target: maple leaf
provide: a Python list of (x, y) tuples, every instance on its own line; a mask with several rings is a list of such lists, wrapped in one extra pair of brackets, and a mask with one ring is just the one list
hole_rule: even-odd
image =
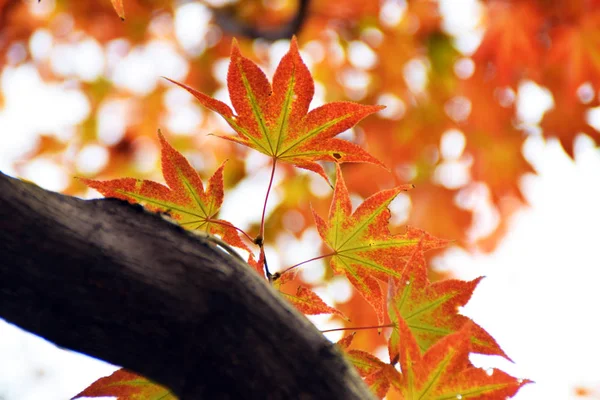
[(400, 386), (401, 375), (392, 365), (384, 362), (372, 354), (359, 350), (348, 350), (354, 336), (354, 333), (343, 338), (337, 342), (338, 346), (344, 350), (347, 359), (352, 363), (363, 378), (369, 387), (378, 397), (383, 398), (387, 393), (392, 385), (396, 387)]
[(366, 383), (369, 387), (379, 398), (383, 398), (387, 393), (392, 385), (395, 387), (401, 386), (401, 374), (395, 369), (393, 365), (385, 363), (378, 358), (369, 353), (358, 350), (350, 350), (347, 354), (347, 358), (355, 367), (364, 378)]
[(117, 13), (119, 17), (123, 20), (125, 20), (125, 13), (124, 9), (123, 0), (111, 0), (113, 7)]
[(296, 287), (296, 293), (292, 294), (288, 293), (282, 289), (283, 285), (296, 279), (297, 269), (284, 274), (277, 273), (273, 275), (274, 278), (272, 283), (274, 288), (278, 290), (280, 294), (301, 312), (306, 315), (331, 314), (336, 314), (347, 320), (347, 318), (341, 311), (329, 306), (313, 291), (300, 285)]
[[(472, 334), (473, 324), (469, 322), (459, 331), (445, 337), (432, 346), (428, 351), (422, 352), (416, 339), (406, 322), (401, 317), (397, 322), (401, 339), (396, 359), (387, 364), (372, 354), (359, 350), (349, 350), (354, 334), (346, 336), (337, 343), (345, 352), (347, 358), (355, 367), (368, 385), (378, 397), (383, 398), (391, 387), (395, 388), (405, 400), (490, 399), (504, 399), (515, 394), (529, 380), (519, 380), (499, 370), (484, 370), (474, 367), (470, 362), (468, 356), (472, 349), (470, 338)], [(399, 360), (402, 374), (395, 369), (394, 365)]]
[(353, 212), (348, 190), (342, 177), (341, 168), (337, 165), (335, 188), (327, 222), (313, 211), (318, 231), (322, 239), (333, 250), (330, 263), (335, 273), (344, 273), (355, 288), (374, 307), (380, 324), (384, 321), (384, 295), (377, 280), (387, 282), (389, 278), (400, 279), (402, 275), (401, 267), (406, 259), (410, 257), (419, 243), (426, 249), (430, 249), (443, 246), (445, 241), (435, 238), (420, 230), (409, 227), (406, 233), (393, 235), (389, 232), (388, 223), (391, 214), (387, 207), (400, 192), (410, 189), (413, 185), (405, 185), (376, 193), (367, 199)]
[(587, 10), (582, 13), (577, 23), (557, 24), (550, 32), (550, 39), (553, 45), (548, 48), (548, 54), (545, 67), (549, 86), (556, 86), (559, 81), (565, 86), (560, 90), (553, 91), (554, 97), (567, 96), (570, 101), (577, 102), (577, 88), (584, 83), (589, 82), (597, 84), (600, 77), (600, 61), (598, 50), (600, 43), (600, 10)]
[(101, 378), (95, 382), (83, 391), (72, 398), (72, 400), (82, 397), (115, 397), (119, 400), (177, 400), (176, 396), (172, 394), (169, 390), (139, 375), (124, 369), (119, 369), (109, 376)]
[(517, 379), (499, 370), (491, 369), (487, 371), (473, 366), (470, 362), (468, 357), (471, 349), (472, 324), (468, 323), (459, 331), (444, 337), (422, 354), (418, 343), (407, 324), (401, 317), (398, 322), (401, 339), (399, 343), (399, 360), (402, 373), (402, 378), (399, 382), (395, 381), (391, 382), (400, 392), (405, 400), (480, 399), (504, 399), (514, 395), (520, 387), (532, 381)]
[[(543, 15), (538, 6), (538, 2), (510, 2), (495, 0), (487, 4), (485, 21), (486, 29), (482, 42), (473, 57), (478, 64), (483, 66), (487, 64), (495, 66), (497, 78), (503, 84), (514, 84), (520, 79), (525, 71), (535, 74), (539, 69), (539, 65), (542, 58), (543, 44), (540, 33), (545, 22)], [(515, 57), (516, 53), (520, 57)]]
[(470, 282), (452, 279), (444, 280), (432, 284), (427, 277), (427, 267), (420, 244), (406, 264), (400, 279), (391, 282), (389, 288), (391, 293), (388, 297), (388, 310), (390, 319), (395, 326), (389, 340), (389, 349), (390, 359), (394, 360), (398, 355), (397, 351), (400, 338), (399, 325), (399, 320), (405, 321), (421, 351), (426, 351), (442, 338), (460, 330), (467, 322), (472, 325), (470, 331), (473, 351), (477, 353), (502, 356), (509, 359), (489, 333), (466, 317), (458, 313), (458, 308), (465, 305), (469, 300), (475, 288), (482, 278), (478, 278)]
[(164, 212), (173, 218), (182, 226), (187, 229), (197, 230), (201, 229), (210, 234), (220, 235), (226, 243), (249, 251), (247, 245), (241, 240), (235, 227), (229, 222), (215, 218), (223, 200), (223, 163), (209, 180), (206, 191), (198, 174), (184, 157), (167, 142), (163, 135), (159, 132), (158, 136), (161, 144), (161, 157), (162, 171), (168, 187), (152, 181), (129, 178), (124, 178), (106, 181), (99, 181), (88, 179), (79, 179), (86, 185), (98, 191), (105, 196), (119, 198), (129, 202), (142, 204), (151, 211)]
[(291, 294), (280, 291), (281, 294), (301, 312), (306, 315), (331, 314), (336, 314), (345, 318), (343, 314), (338, 310), (327, 305), (314, 291), (299, 285), (295, 294)]
[[(587, 135), (597, 143), (600, 142), (598, 131), (589, 124), (590, 120), (586, 117), (591, 109), (597, 108), (600, 104), (599, 100), (596, 95), (591, 98), (587, 102), (583, 102), (578, 98), (576, 89), (572, 88), (566, 77), (568, 76), (558, 77), (543, 83), (552, 91), (554, 106), (544, 114), (540, 124), (546, 138), (557, 137), (566, 153), (572, 158), (574, 158), (574, 143), (576, 136), (582, 133)], [(596, 79), (591, 82), (599, 81)], [(600, 68), (598, 74), (600, 77)]]
[(255, 259), (252, 253), (250, 253), (248, 257), (247, 264), (261, 276), (264, 277), (265, 273), (264, 269), (265, 261), (265, 257), (264, 252), (260, 252), (258, 260)]
[(333, 102), (308, 111), (314, 92), (314, 83), (309, 71), (300, 56), (296, 39), (292, 38), (289, 53), (283, 57), (274, 74), (272, 86), (263, 72), (255, 63), (241, 55), (236, 41), (233, 42), (227, 80), (231, 101), (237, 115), (235, 115), (229, 106), (181, 83), (169, 80), (185, 89), (193, 95), (206, 107), (220, 114), (239, 136), (219, 136), (257, 150), (271, 157), (317, 173), (328, 180), (324, 170), (316, 161), (350, 162), (367, 162), (383, 166), (383, 164), (360, 147), (350, 142), (334, 137), (340, 133), (350, 128), (367, 116), (382, 109), (382, 106), (366, 105), (349, 102)]
[(344, 337), (337, 342), (336, 343), (339, 347), (345, 351), (347, 351), (352, 342), (354, 337), (356, 334), (356, 332), (354, 332)]

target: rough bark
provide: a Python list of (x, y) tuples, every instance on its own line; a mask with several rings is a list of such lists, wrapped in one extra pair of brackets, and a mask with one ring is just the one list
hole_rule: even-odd
[(0, 174), (0, 317), (59, 345), (126, 367), (170, 388), (180, 399), (367, 399), (371, 396), (364, 384), (334, 346), (302, 316), (279, 298), (273, 290), (242, 262), (206, 241), (153, 214), (119, 200), (107, 199), (86, 201), (46, 191), (34, 185)]

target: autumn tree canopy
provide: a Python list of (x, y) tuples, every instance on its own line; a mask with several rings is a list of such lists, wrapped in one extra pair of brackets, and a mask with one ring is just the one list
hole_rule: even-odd
[[(599, 9), (596, 0), (563, 1), (519, 0), (478, 1), (469, 32), (456, 30), (449, 15), (450, 2), (424, 0), (371, 2), (350, 1), (339, 4), (324, 1), (230, 2), (176, 2), (168, 0), (86, 1), (0, 1), (2, 34), (0, 60), (5, 71), (30, 63), (46, 82), (67, 82), (84, 92), (90, 111), (71, 135), (39, 131), (38, 143), (28, 158), (43, 157), (68, 166), (73, 175), (113, 178), (119, 170), (151, 175), (156, 162), (140, 166), (140, 153), (151, 147), (156, 154), (155, 130), (160, 126), (177, 135), (177, 146), (194, 154), (208, 170), (217, 168), (221, 156), (244, 150), (226, 143), (207, 145), (206, 133), (223, 134), (229, 129), (220, 120), (174, 93), (173, 87), (157, 75), (128, 83), (125, 68), (138, 69), (141, 58), (165, 59), (162, 71), (204, 93), (221, 93), (224, 85), (223, 72), (233, 34), (246, 55), (272, 70), (283, 48), (267, 42), (296, 36), (318, 86), (312, 106), (328, 101), (351, 100), (388, 107), (346, 134), (351, 141), (362, 146), (389, 167), (393, 174), (379, 174), (376, 167), (348, 168), (347, 178), (353, 191), (362, 197), (395, 183), (414, 183), (418, 188), (406, 195), (410, 210), (396, 225), (407, 223), (469, 246), (491, 249), (502, 233), (506, 218), (523, 202), (518, 183), (522, 174), (533, 171), (520, 151), (529, 134), (558, 138), (568, 154), (573, 154), (573, 139), (582, 132), (597, 142), (598, 134), (590, 117), (598, 101), (594, 94), (599, 76), (595, 54)], [(286, 229), (301, 236), (311, 217), (304, 193), (310, 193), (312, 179), (286, 170), (286, 179), (294, 179), (296, 184), (281, 187), (281, 201), (267, 222), (272, 233)], [(554, 105), (537, 121), (523, 121), (515, 108), (524, 82), (530, 81), (550, 91)], [(90, 146), (101, 146), (109, 157), (92, 171), (80, 170), (74, 159)], [(228, 165), (235, 173), (225, 182), (229, 187), (244, 179), (247, 171), (242, 160)], [(497, 213), (499, 221), (479, 227), (482, 213)], [(74, 180), (65, 189), (66, 193), (82, 193), (82, 185)], [(93, 65), (71, 62), (87, 55)], [(485, 202), (470, 201), (475, 196), (484, 196)], [(178, 123), (188, 115), (191, 122)]]

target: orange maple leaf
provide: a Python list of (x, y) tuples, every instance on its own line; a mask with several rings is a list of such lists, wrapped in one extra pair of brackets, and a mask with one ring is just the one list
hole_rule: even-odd
[(258, 260), (255, 259), (253, 254), (251, 252), (248, 257), (247, 264), (254, 270), (262, 277), (264, 277), (265, 272), (264, 268), (265, 264), (265, 256), (264, 252), (260, 252)]
[(387, 282), (389, 278), (402, 279), (402, 266), (420, 242), (425, 250), (443, 246), (446, 242), (417, 229), (408, 227), (406, 234), (391, 235), (387, 224), (391, 215), (387, 207), (400, 192), (410, 189), (413, 185), (405, 185), (376, 193), (364, 201), (353, 213), (349, 194), (341, 173), (341, 168), (337, 166), (336, 183), (329, 214), (329, 222), (324, 221), (317, 213), (313, 212), (319, 234), (326, 244), (333, 250), (330, 263), (335, 273), (344, 273), (360, 294), (375, 308), (380, 325), (384, 320), (384, 296), (378, 280)]
[(425, 352), (443, 337), (458, 331), (467, 323), (471, 324), (470, 331), (473, 351), (477, 353), (502, 356), (509, 359), (490, 334), (465, 316), (458, 314), (458, 308), (465, 305), (469, 300), (475, 288), (482, 278), (476, 279), (470, 282), (452, 279), (444, 280), (432, 284), (427, 277), (427, 268), (424, 256), (420, 246), (418, 246), (404, 268), (400, 279), (391, 282), (389, 287), (388, 310), (390, 318), (395, 326), (389, 340), (389, 349), (390, 359), (394, 360), (398, 355), (398, 344), (400, 339), (399, 320), (405, 321), (421, 351)]
[(125, 19), (125, 13), (124, 9), (123, 0), (111, 0), (113, 7), (117, 13), (119, 17), (123, 20)]
[(282, 289), (282, 286), (287, 283), (296, 280), (296, 270), (283, 274), (276, 273), (273, 282), (273, 287), (278, 290), (280, 294), (301, 312), (306, 315), (331, 314), (336, 314), (347, 320), (347, 318), (341, 311), (329, 306), (313, 291), (303, 286), (297, 285), (295, 294), (288, 293)]
[(219, 136), (257, 150), (271, 157), (317, 173), (327, 179), (324, 169), (315, 161), (352, 162), (367, 162), (383, 166), (383, 164), (360, 147), (350, 142), (335, 138), (335, 136), (357, 124), (363, 118), (383, 108), (382, 106), (366, 105), (350, 102), (333, 102), (308, 111), (314, 92), (314, 83), (309, 71), (300, 56), (296, 39), (293, 37), (288, 54), (283, 57), (276, 70), (271, 85), (263, 72), (255, 63), (241, 55), (236, 41), (233, 42), (227, 80), (231, 101), (237, 114), (235, 115), (229, 106), (183, 84), (169, 80), (185, 89), (193, 95), (206, 107), (220, 114), (239, 136)]
[[(499, 370), (484, 370), (473, 366), (470, 362), (468, 356), (471, 349), (472, 323), (465, 324), (461, 330), (443, 338), (425, 352), (421, 352), (416, 339), (405, 321), (401, 317), (398, 323), (401, 339), (397, 358), (390, 363), (386, 363), (370, 353), (359, 350), (348, 350), (353, 338), (354, 334), (345, 337), (337, 343), (345, 352), (347, 358), (355, 367), (375, 394), (382, 399), (392, 387), (397, 390), (405, 400), (425, 400), (472, 399), (502, 400), (514, 395), (520, 388), (531, 381), (517, 379)], [(394, 366), (399, 359), (401, 374)]]
[(299, 285), (295, 294), (291, 294), (280, 291), (284, 298), (294, 305), (299, 311), (306, 315), (331, 314), (336, 314), (345, 318), (343, 314), (338, 310), (327, 305), (314, 291)]
[(119, 369), (109, 376), (101, 378), (95, 382), (83, 391), (72, 398), (72, 400), (82, 397), (115, 397), (119, 400), (177, 400), (177, 397), (171, 393), (168, 389), (157, 384), (139, 375), (124, 369)]
[(107, 197), (113, 197), (144, 205), (148, 210), (167, 213), (186, 229), (197, 230), (201, 229), (210, 234), (220, 235), (226, 243), (249, 251), (248, 247), (240, 238), (236, 229), (231, 223), (215, 218), (223, 201), (223, 171), (224, 165), (221, 165), (209, 180), (206, 191), (198, 174), (184, 157), (167, 142), (163, 135), (159, 132), (158, 136), (161, 144), (161, 155), (162, 171), (168, 187), (152, 181), (129, 178), (124, 178), (106, 181), (99, 181), (88, 179), (80, 179), (84, 184), (95, 189)]
[(355, 367), (364, 378), (365, 382), (369, 387), (379, 398), (383, 398), (387, 393), (392, 385), (398, 388), (401, 384), (401, 374), (395, 369), (393, 365), (385, 363), (375, 356), (364, 351), (358, 350), (350, 350), (347, 354), (347, 358)]
[(395, 369), (393, 365), (384, 362), (372, 354), (359, 350), (348, 350), (355, 334), (351, 334), (338, 341), (337, 345), (341, 347), (345, 352), (346, 357), (354, 366), (370, 388), (379, 398), (383, 398), (387, 393), (392, 385), (398, 388), (401, 384), (401, 374)]
[(509, 2), (501, 0), (488, 1), (486, 8), (485, 25), (486, 31), (481, 44), (473, 56), (478, 65), (484, 65), (489, 64), (495, 66), (495, 73), (499, 82), (503, 85), (516, 84), (526, 71), (534, 75), (538, 70), (544, 47), (541, 32), (545, 22), (538, 3), (526, 1)]
[(401, 339), (399, 343), (399, 359), (402, 376), (402, 380), (391, 382), (398, 391), (402, 394), (404, 399), (436, 400), (447, 399), (478, 399), (485, 400), (504, 399), (514, 395), (523, 385), (532, 382), (528, 380), (517, 379), (499, 370), (490, 369), (486, 370), (474, 367), (470, 362), (468, 357), (471, 350), (472, 324), (468, 323), (459, 331), (444, 337), (422, 354), (418, 343), (407, 324), (401, 317), (398, 322)]
[(365, 382), (373, 392), (380, 398), (385, 397), (391, 386), (398, 387), (402, 378), (399, 372), (395, 369), (393, 365), (385, 363), (378, 358), (371, 354), (361, 350), (348, 350), (354, 336), (354, 334), (345, 337), (336, 344), (346, 351), (346, 358), (352, 363), (360, 375), (365, 378)]
[(589, 10), (582, 12), (576, 23), (569, 23), (557, 24), (550, 32), (550, 39), (553, 45), (548, 48), (548, 55), (545, 67), (549, 76), (545, 79), (564, 83), (564, 88), (560, 94), (553, 92), (556, 96), (568, 96), (572, 102), (577, 102), (577, 90), (580, 85), (589, 81), (596, 85), (600, 79), (600, 58), (598, 54), (598, 49), (600, 45), (600, 10)]

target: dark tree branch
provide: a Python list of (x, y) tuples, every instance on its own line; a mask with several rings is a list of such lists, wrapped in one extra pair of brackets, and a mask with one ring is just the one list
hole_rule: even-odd
[(372, 397), (364, 384), (334, 346), (317, 331), (312, 324), (278, 297), (271, 288), (243, 263), (209, 243), (141, 208), (114, 199), (86, 201), (46, 191), (32, 184), (10, 178), (0, 173), (0, 317), (59, 345), (129, 368), (166, 386), (182, 399), (366, 399)]
[(260, 26), (253, 26), (239, 21), (235, 14), (236, 7), (231, 7), (220, 9), (212, 9), (215, 22), (224, 32), (232, 36), (242, 36), (253, 39), (260, 38), (271, 41), (282, 39), (290, 38), (299, 32), (307, 17), (310, 1), (308, 0), (298, 0), (298, 7), (296, 12), (292, 18), (284, 24), (276, 28), (266, 29)]

